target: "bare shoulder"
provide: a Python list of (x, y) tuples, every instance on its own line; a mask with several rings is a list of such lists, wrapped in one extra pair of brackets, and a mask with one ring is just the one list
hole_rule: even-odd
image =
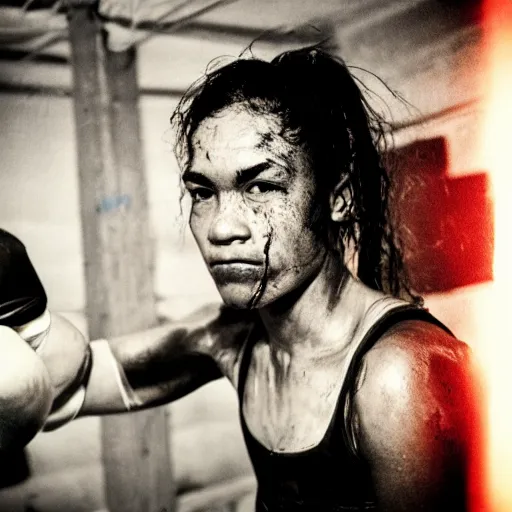
[(243, 347), (256, 322), (256, 314), (252, 311), (239, 310), (220, 305), (206, 305), (187, 319), (190, 328), (189, 341), (195, 351), (209, 356), (214, 359), (223, 374), (235, 383)]
[(476, 385), (475, 370), (471, 351), (468, 346), (435, 325), (419, 321), (407, 321), (400, 324), (385, 334), (364, 357), (354, 402), (356, 438), (359, 452), (369, 463), (375, 476), (379, 498), (388, 505), (385, 510), (414, 510), (418, 503), (429, 503), (425, 510), (463, 510), (465, 465), (477, 442), (479, 396)]
[(472, 354), (467, 344), (451, 335), (436, 325), (423, 321), (412, 320), (402, 322), (388, 331), (366, 354), (363, 361), (364, 371), (364, 387), (376, 391), (375, 387), (392, 394), (416, 391), (433, 392), (448, 384), (455, 384), (457, 380), (471, 372)]
[(400, 323), (385, 334), (365, 356), (362, 363), (362, 370), (357, 397), (357, 406), (362, 419), (370, 415), (372, 410), (376, 414), (388, 412), (392, 409), (405, 415), (412, 415), (436, 414), (445, 417), (454, 415), (464, 404), (459, 402), (466, 393), (474, 371), (471, 351), (467, 344), (457, 339), (435, 325), (422, 321), (412, 320)]

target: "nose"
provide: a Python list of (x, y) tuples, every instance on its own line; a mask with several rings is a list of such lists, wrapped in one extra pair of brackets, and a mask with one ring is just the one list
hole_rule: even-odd
[(242, 243), (251, 238), (251, 231), (242, 207), (236, 204), (234, 200), (229, 198), (221, 198), (217, 212), (210, 226), (208, 237), (209, 242), (215, 245), (227, 245), (238, 242)]

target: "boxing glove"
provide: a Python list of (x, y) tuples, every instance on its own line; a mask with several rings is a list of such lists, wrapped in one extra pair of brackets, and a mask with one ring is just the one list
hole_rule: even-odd
[(53, 386), (54, 394), (51, 418), (61, 418), (50, 425), (54, 427), (73, 418), (77, 413), (85, 396), (85, 388), (91, 367), (91, 353), (89, 345), (81, 333), (62, 317), (54, 316), (53, 320), (47, 308), (47, 299), (45, 291), (22, 242), (6, 231), (0, 229), (0, 325), (12, 328), (33, 349), (43, 361), (48, 371)]
[(5, 326), (0, 326), (0, 456), (6, 450), (22, 448), (33, 438), (46, 422), (53, 400), (53, 389), (47, 369), (41, 359), (15, 331)]
[[(11, 234), (0, 229), (0, 324), (13, 328), (21, 327), (44, 315), (47, 305), (47, 298), (43, 287), (29, 259), (24, 246), (18, 239)], [(46, 325), (34, 340), (29, 339), (29, 345), (32, 340), (35, 344), (39, 344), (50, 326)], [(48, 323), (49, 319), (42, 322)]]

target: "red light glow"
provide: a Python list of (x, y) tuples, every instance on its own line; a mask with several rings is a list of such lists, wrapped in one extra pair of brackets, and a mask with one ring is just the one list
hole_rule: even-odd
[(494, 215), (494, 249), (492, 299), (488, 304), (488, 311), (482, 312), (486, 335), (485, 344), (477, 351), (484, 368), (488, 397), (486, 465), (488, 504), (486, 509), (495, 512), (512, 512), (512, 311), (510, 298), (512, 290), (512, 146), (512, 0), (485, 0), (483, 9), (484, 49), (487, 67), (485, 71), (484, 122), (482, 128), (482, 143), (483, 159), (490, 174)]

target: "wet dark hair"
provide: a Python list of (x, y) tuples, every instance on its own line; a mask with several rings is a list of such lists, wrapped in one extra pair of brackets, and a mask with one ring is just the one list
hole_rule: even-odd
[[(389, 198), (390, 179), (382, 161), (381, 151), (386, 149), (385, 131), (386, 123), (382, 116), (371, 108), (343, 60), (330, 54), (318, 47), (310, 47), (283, 53), (268, 62), (253, 57), (239, 59), (207, 73), (185, 93), (170, 121), (177, 130), (175, 152), (182, 168), (188, 168), (192, 155), (192, 137), (201, 122), (231, 105), (239, 104), (259, 114), (277, 115), (281, 121), (281, 136), (289, 143), (304, 147), (315, 174), (318, 198), (323, 213), (315, 224), (318, 230), (325, 231), (330, 247), (337, 252), (343, 262), (347, 247), (352, 246), (357, 252), (357, 276), (368, 287), (410, 300), (420, 301), (410, 290), (404, 269), (398, 241), (390, 219)], [(330, 219), (329, 196), (342, 183), (350, 194), (350, 213), (344, 222), (336, 223)]]

